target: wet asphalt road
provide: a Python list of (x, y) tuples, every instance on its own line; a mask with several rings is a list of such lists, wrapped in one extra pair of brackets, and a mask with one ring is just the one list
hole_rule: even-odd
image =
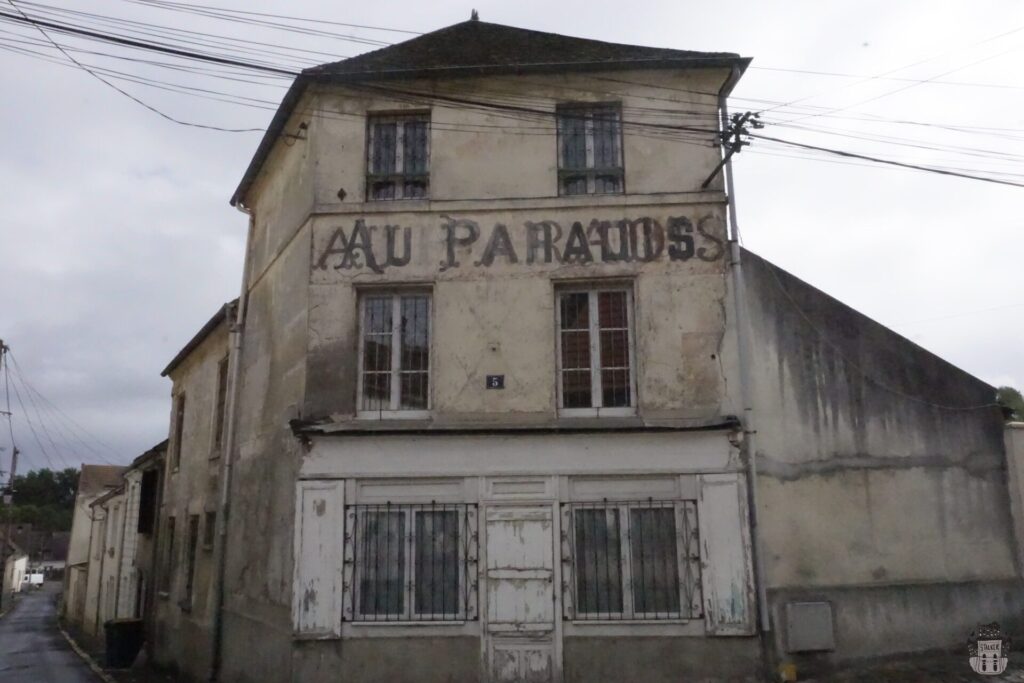
[(70, 647), (57, 628), (55, 594), (45, 591), (33, 592), (23, 593), (13, 610), (0, 619), (0, 680), (4, 683), (99, 683), (99, 679)]

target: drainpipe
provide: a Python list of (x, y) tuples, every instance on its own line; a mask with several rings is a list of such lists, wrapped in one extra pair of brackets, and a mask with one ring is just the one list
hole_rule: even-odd
[[(724, 168), (729, 220), (729, 237), (731, 276), (734, 299), (741, 398), (743, 406), (742, 424), (747, 461), (748, 487), (748, 500), (758, 612), (761, 633), (769, 633), (771, 629), (767, 599), (763, 557), (763, 545), (759, 534), (756, 449), (756, 435), (750, 374), (749, 325), (743, 275), (731, 157), (726, 160)], [(719, 93), (719, 103), (722, 131), (728, 130), (729, 121), (727, 98), (742, 73), (734, 66), (732, 72)]]
[(230, 495), (233, 462), (236, 443), (236, 432), (239, 379), (241, 375), (241, 357), (250, 268), (255, 226), (253, 213), (240, 203), (235, 207), (248, 216), (248, 231), (240, 294), (234, 320), (231, 325), (230, 334), (228, 399), (226, 408), (227, 418), (226, 432), (222, 457), (221, 484), (216, 529), (215, 603), (213, 617), (213, 638), (209, 679), (210, 683), (218, 681), (222, 662), (224, 609), (226, 592), (225, 585), (227, 549), (227, 532), (230, 509)]

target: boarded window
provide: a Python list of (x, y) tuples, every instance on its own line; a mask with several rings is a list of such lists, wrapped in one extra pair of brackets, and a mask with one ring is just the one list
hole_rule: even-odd
[(173, 585), (175, 554), (175, 546), (176, 520), (174, 516), (170, 516), (167, 520), (166, 525), (166, 537), (164, 541), (164, 558), (160, 581), (160, 590), (165, 593), (169, 593)]
[(415, 114), (398, 116), (371, 116), (368, 126), (369, 142), (368, 146), (367, 199), (374, 200), (410, 199), (427, 197), (429, 186), (429, 114)]
[(346, 552), (354, 567), (349, 596), (349, 617), (357, 621), (399, 621), (462, 620), (473, 617), (471, 592), (475, 592), (475, 560), (476, 556), (475, 505), (430, 503), (422, 505), (358, 505), (349, 507), (348, 524), (356, 533), (345, 536), (351, 540)]
[(200, 520), (199, 515), (190, 515), (189, 522), (187, 554), (187, 571), (185, 593), (183, 601), (184, 606), (191, 608), (195, 582), (197, 549), (199, 538), (200, 528), (199, 530)]
[(572, 530), (572, 542), (563, 546), (572, 576), (566, 587), (565, 602), (574, 608), (573, 618), (601, 620), (639, 619), (644, 620), (686, 619), (699, 617), (701, 613), (699, 544), (697, 536), (696, 501), (647, 501), (576, 503), (563, 506), (563, 513)]
[(426, 411), (429, 406), (430, 304), (430, 295), (426, 293), (368, 295), (361, 300), (362, 313), (360, 362), (359, 409), (362, 416), (380, 415), (395, 411)]
[(629, 291), (624, 289), (594, 289), (590, 290), (567, 290), (558, 292), (560, 408), (597, 414), (606, 409), (630, 409), (634, 404), (633, 394), (632, 349), (632, 299)]
[(186, 397), (183, 392), (176, 397), (174, 405), (174, 421), (173, 444), (171, 456), (171, 462), (172, 470), (177, 471), (180, 466), (182, 447), (184, 432), (185, 404)]
[(217, 513), (214, 511), (210, 511), (205, 513), (203, 536), (203, 547), (206, 549), (212, 549), (214, 545), (216, 534), (216, 525)]
[(147, 534), (152, 534), (156, 524), (160, 476), (158, 470), (150, 469), (143, 472), (141, 480), (139, 510), (137, 529), (138, 533)]
[(557, 109), (558, 125), (559, 171), (559, 194), (564, 195), (619, 193), (624, 191), (621, 140), (621, 108), (616, 104), (580, 105), (562, 105)]
[(229, 360), (227, 356), (218, 363), (218, 373), (216, 405), (214, 419), (214, 442), (211, 457), (218, 457), (222, 452), (225, 430), (226, 407), (228, 384), (228, 372)]

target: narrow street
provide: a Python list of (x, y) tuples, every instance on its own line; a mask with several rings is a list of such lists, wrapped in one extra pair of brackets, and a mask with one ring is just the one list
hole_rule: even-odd
[(48, 591), (23, 593), (14, 609), (0, 620), (0, 680), (4, 683), (98, 683), (99, 679), (70, 647), (57, 628), (55, 594)]

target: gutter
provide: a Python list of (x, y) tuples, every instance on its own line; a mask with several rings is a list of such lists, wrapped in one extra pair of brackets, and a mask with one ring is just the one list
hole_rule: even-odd
[(234, 320), (230, 328), (229, 381), (228, 401), (226, 407), (227, 421), (224, 448), (222, 456), (221, 485), (216, 525), (215, 556), (215, 603), (213, 615), (213, 635), (210, 670), (208, 680), (214, 682), (219, 680), (223, 656), (223, 626), (226, 594), (225, 583), (227, 552), (227, 532), (230, 510), (230, 496), (236, 441), (239, 383), (241, 372), (241, 356), (253, 246), (255, 227), (255, 221), (252, 211), (233, 201), (233, 205), (248, 216), (248, 231), (240, 294)]
[[(761, 633), (771, 633), (771, 627), (767, 598), (763, 543), (759, 533), (758, 512), (757, 458), (756, 439), (757, 433), (753, 405), (750, 372), (749, 325), (742, 267), (739, 226), (736, 211), (735, 189), (731, 157), (727, 156), (724, 164), (729, 223), (730, 271), (734, 300), (741, 399), (743, 407), (741, 420), (743, 427), (748, 479), (748, 507), (754, 567), (754, 576)], [(727, 129), (729, 122), (727, 99), (742, 74), (741, 70), (734, 66), (729, 77), (723, 85), (719, 95), (719, 104), (722, 132)]]

